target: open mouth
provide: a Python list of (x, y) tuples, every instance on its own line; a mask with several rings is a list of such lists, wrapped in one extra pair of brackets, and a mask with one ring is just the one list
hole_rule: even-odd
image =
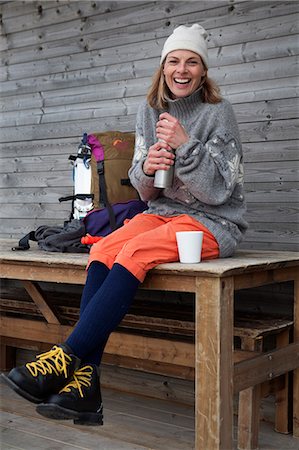
[(183, 78), (174, 78), (174, 82), (181, 85), (186, 85), (190, 83), (191, 79)]

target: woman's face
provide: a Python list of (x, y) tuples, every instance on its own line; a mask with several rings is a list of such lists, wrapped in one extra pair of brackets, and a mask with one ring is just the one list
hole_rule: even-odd
[(193, 93), (200, 86), (202, 78), (206, 73), (205, 69), (200, 56), (196, 53), (188, 50), (176, 50), (169, 53), (166, 57), (163, 70), (165, 81), (174, 99), (185, 97)]

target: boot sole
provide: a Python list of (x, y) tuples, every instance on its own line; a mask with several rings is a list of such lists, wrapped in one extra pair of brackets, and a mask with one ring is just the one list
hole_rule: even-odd
[(29, 393), (23, 390), (8, 377), (4, 374), (2, 372), (1, 376), (2, 380), (11, 388), (18, 394), (22, 397), (31, 402), (37, 404), (41, 403), (46, 399), (44, 398), (38, 398), (33, 396)]
[(47, 418), (57, 420), (73, 420), (73, 424), (93, 426), (98, 426), (103, 425), (103, 416), (102, 412), (93, 413), (91, 412), (79, 412), (72, 410), (67, 409), (55, 404), (43, 403), (45, 404), (40, 404), (36, 407), (36, 411), (41, 415)]

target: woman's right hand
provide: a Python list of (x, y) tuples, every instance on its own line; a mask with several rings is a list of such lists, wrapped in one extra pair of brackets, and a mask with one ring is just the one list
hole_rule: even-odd
[(174, 164), (175, 155), (174, 155), (171, 147), (164, 142), (160, 141), (150, 147), (148, 152), (147, 157), (143, 164), (143, 172), (149, 176), (153, 176), (157, 170), (169, 170), (170, 166)]

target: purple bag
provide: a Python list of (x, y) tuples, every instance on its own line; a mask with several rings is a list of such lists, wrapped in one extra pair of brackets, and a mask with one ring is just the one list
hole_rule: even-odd
[[(105, 236), (112, 232), (109, 218), (109, 214), (107, 208), (103, 208), (99, 209), (95, 209), (89, 212), (82, 220), (85, 226), (86, 233), (92, 236)], [(133, 218), (136, 214), (141, 213), (148, 208), (147, 204), (140, 200), (131, 200), (126, 202), (116, 203), (112, 205), (113, 211), (115, 215), (116, 227), (119, 228), (124, 224), (125, 219), (129, 219)]]

